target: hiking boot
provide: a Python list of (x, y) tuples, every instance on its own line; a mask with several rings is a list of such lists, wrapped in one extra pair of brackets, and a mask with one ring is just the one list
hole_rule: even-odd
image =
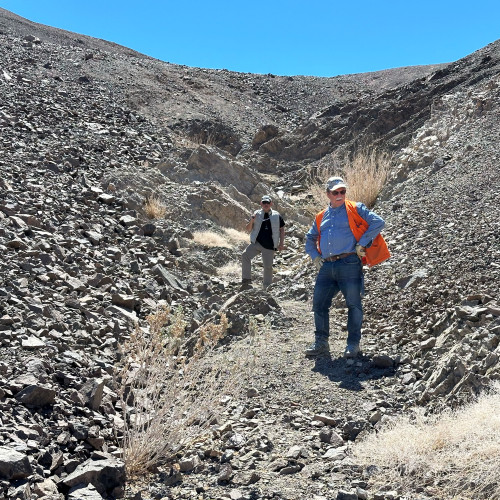
[(252, 289), (253, 288), (251, 280), (245, 279), (243, 279), (240, 286), (239, 291), (243, 291)]
[(329, 345), (327, 339), (316, 339), (305, 351), (305, 356), (318, 356), (325, 355), (329, 353)]
[(344, 355), (345, 358), (354, 358), (359, 354), (360, 350), (359, 344), (348, 344), (345, 350)]

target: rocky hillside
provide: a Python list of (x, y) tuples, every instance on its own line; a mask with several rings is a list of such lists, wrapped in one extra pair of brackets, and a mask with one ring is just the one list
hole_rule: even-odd
[[(460, 404), (500, 377), (499, 220), (499, 171), (500, 41), (454, 63), (332, 78), (282, 77), (190, 68), (161, 62), (108, 42), (37, 25), (0, 9), (0, 253), (0, 498), (116, 498), (126, 496), (124, 470), (114, 433), (121, 412), (112, 378), (119, 347), (159, 304), (184, 307), (190, 338), (196, 338), (200, 326), (226, 313), (231, 323), (226, 349), (246, 338), (252, 317), (274, 333), (260, 354), (249, 397), (230, 405), (208, 442), (179, 454), (177, 467), (163, 470), (134, 488), (134, 498), (319, 498), (387, 498), (372, 490), (348, 455), (350, 447), (360, 433), (371, 431), (393, 415), (424, 405), (429, 411)], [(305, 191), (304, 180), (320, 161), (337, 152), (352, 152), (361, 146), (391, 152), (395, 159), (389, 180), (375, 208), (387, 221), (385, 233), (394, 257), (366, 273), (364, 355), (353, 363), (340, 358), (345, 334), (339, 327), (332, 342), (332, 359), (305, 361), (301, 353), (313, 327), (308, 313), (315, 272), (303, 253), (303, 237), (312, 218), (290, 194)], [(263, 193), (272, 193), (287, 222), (287, 248), (276, 260), (276, 281), (267, 294), (258, 290), (239, 292), (238, 277), (222, 273), (225, 264), (238, 263), (241, 248), (208, 247), (194, 240), (197, 230), (241, 229)], [(144, 202), (154, 194), (167, 207), (164, 219), (149, 219)], [(339, 326), (346, 322), (340, 301), (333, 313)]]

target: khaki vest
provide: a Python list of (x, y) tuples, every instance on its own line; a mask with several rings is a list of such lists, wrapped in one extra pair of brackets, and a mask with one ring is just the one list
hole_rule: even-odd
[[(271, 222), (273, 245), (275, 249), (279, 246), (280, 215), (278, 212), (271, 209), (269, 213), (269, 217)], [(264, 220), (264, 213), (265, 213), (262, 209), (255, 212), (255, 218), (253, 228), (250, 234), (250, 241), (255, 244), (261, 227)]]

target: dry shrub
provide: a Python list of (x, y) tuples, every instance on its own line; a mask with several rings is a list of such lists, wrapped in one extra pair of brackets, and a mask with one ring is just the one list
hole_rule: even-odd
[(164, 218), (166, 213), (166, 205), (155, 195), (151, 195), (146, 198), (144, 206), (144, 210), (147, 217), (151, 219), (157, 219)]
[(345, 179), (349, 188), (349, 196), (354, 200), (363, 202), (368, 207), (373, 207), (377, 197), (384, 185), (391, 167), (391, 157), (388, 153), (375, 150), (370, 152), (362, 151), (354, 155), (352, 160), (346, 164), (345, 170)]
[(194, 241), (202, 245), (210, 247), (219, 247), (230, 248), (239, 247), (244, 243), (248, 243), (249, 238), (247, 233), (231, 228), (222, 228), (222, 234), (214, 231), (198, 231), (193, 234)]
[(236, 246), (248, 245), (249, 241), (249, 236), (247, 232), (237, 230), (233, 228), (223, 228), (223, 231), (226, 236), (233, 245)]
[(246, 378), (241, 376), (240, 364), (245, 363), (244, 356), (228, 360), (213, 362), (212, 356), (218, 342), (225, 334), (229, 326), (226, 318), (223, 314), (218, 324), (209, 323), (202, 328), (192, 357), (188, 359), (178, 354), (185, 332), (186, 322), (181, 308), (172, 313), (167, 307), (146, 318), (149, 325), (145, 328), (136, 328), (128, 341), (121, 347), (122, 361), (115, 374), (122, 414), (121, 428), (117, 429), (117, 437), (121, 445), (128, 477), (135, 477), (168, 460), (177, 452), (207, 431), (215, 416), (223, 410), (222, 403), (225, 398), (233, 396)]
[(228, 324), (227, 316), (223, 313), (221, 316), (219, 324), (212, 323), (208, 323), (201, 326), (199, 332), (199, 337), (196, 344), (195, 348), (196, 352), (200, 352), (201, 350), (206, 348), (215, 346), (220, 339), (223, 338), (230, 325)]
[(398, 488), (401, 494), (414, 498), (417, 491), (425, 491), (434, 497), (461, 500), (472, 500), (500, 498), (500, 482), (498, 476), (500, 465), (500, 384), (497, 383), (491, 392), (482, 396), (476, 401), (457, 411), (449, 411), (436, 416), (425, 417), (420, 415), (413, 419), (406, 417), (397, 420), (388, 425), (376, 434), (372, 434), (354, 446), (353, 455), (364, 467), (375, 466), (375, 472), (371, 479), (373, 486), (377, 487), (390, 484)]
[(213, 231), (197, 231), (193, 233), (193, 238), (196, 243), (209, 247), (218, 247), (231, 248), (232, 246), (227, 239), (222, 235)]
[(367, 207), (372, 208), (380, 191), (384, 185), (391, 166), (391, 157), (388, 153), (374, 149), (370, 151), (362, 149), (350, 156), (346, 155), (341, 158), (334, 154), (327, 156), (321, 160), (310, 181), (310, 191), (316, 212), (318, 206), (326, 205), (328, 201), (324, 191), (327, 178), (334, 176), (340, 176), (345, 180), (348, 186), (347, 199), (363, 202)]

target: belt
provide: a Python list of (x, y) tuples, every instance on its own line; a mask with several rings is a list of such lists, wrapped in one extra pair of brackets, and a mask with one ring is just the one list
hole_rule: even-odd
[(335, 255), (324, 258), (324, 261), (329, 261), (327, 262), (336, 261), (342, 259), (350, 255), (352, 255), (356, 253), (354, 252), (350, 252), (348, 253), (344, 253), (337, 255)]

